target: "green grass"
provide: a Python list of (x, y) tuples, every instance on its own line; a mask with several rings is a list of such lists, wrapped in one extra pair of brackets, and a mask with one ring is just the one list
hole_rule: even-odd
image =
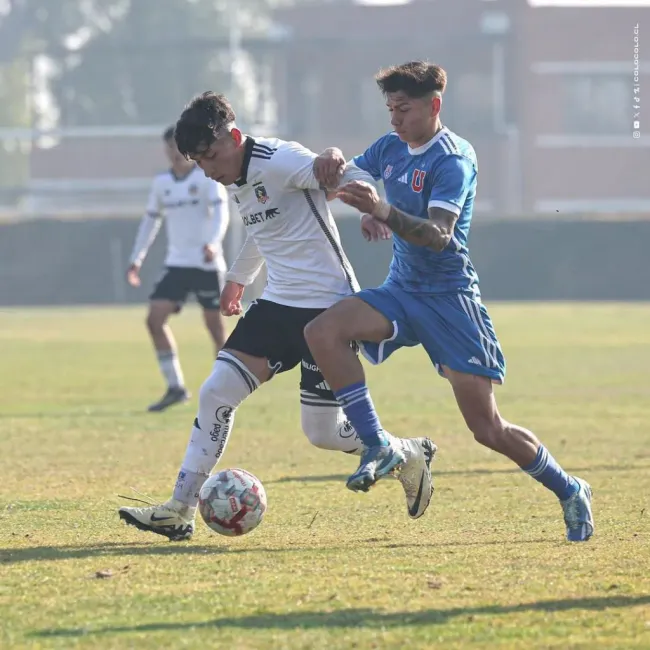
[[(408, 518), (399, 483), (385, 480), (366, 496), (347, 491), (343, 483), (357, 459), (312, 448), (301, 433), (296, 371), (276, 378), (241, 408), (221, 467), (242, 466), (262, 478), (270, 505), (263, 524), (249, 535), (237, 539), (215, 536), (201, 522), (193, 542), (172, 544), (123, 525), (115, 513), (131, 486), (156, 498), (167, 499), (185, 448), (197, 401), (156, 416), (142, 411), (163, 389), (144, 327), (142, 309), (9, 310), (0, 313), (0, 648), (224, 648), (228, 649), (411, 648), (650, 648), (650, 305), (491, 305), (491, 311), (508, 360), (508, 382), (497, 391), (503, 415), (534, 430), (563, 464), (592, 483), (597, 530), (589, 544), (571, 545), (565, 542), (561, 511), (554, 497), (499, 456), (477, 445), (463, 426), (447, 384), (436, 376), (421, 350), (402, 351), (368, 377), (385, 426), (399, 435), (430, 435), (441, 447), (435, 465), (437, 488), (429, 512), (415, 523)], [(191, 309), (173, 321), (188, 382), (195, 394), (212, 365), (211, 350), (197, 311)], [(102, 570), (112, 570), (111, 578), (95, 577)]]

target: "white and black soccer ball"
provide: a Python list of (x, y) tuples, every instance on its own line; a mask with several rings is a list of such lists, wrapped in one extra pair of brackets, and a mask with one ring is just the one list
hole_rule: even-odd
[(262, 483), (251, 473), (239, 468), (232, 468), (223, 470), (210, 476), (203, 485), (199, 493), (199, 511), (204, 521), (214, 532), (226, 536), (240, 536), (248, 533), (259, 525), (267, 509), (267, 497)]

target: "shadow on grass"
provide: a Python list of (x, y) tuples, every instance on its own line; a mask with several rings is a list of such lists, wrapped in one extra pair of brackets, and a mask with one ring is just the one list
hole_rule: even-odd
[[(493, 469), (483, 468), (479, 468), (464, 470), (460, 469), (446, 470), (439, 470), (433, 469), (433, 473), (434, 477), (441, 476), (466, 476), (487, 475), (510, 474), (521, 474), (522, 470), (516, 467), (510, 468), (499, 468)], [(333, 474), (329, 475), (288, 476), (273, 480), (266, 480), (264, 484), (277, 484), (299, 482), (344, 482), (349, 478), (349, 474)], [(577, 468), (571, 467), (566, 469), (576, 474), (596, 472), (617, 472), (643, 470), (650, 470), (650, 465), (601, 465), (589, 467), (583, 467)]]
[[(35, 546), (19, 548), (0, 548), (0, 566), (35, 561), (54, 561), (89, 558), (126, 558), (134, 556), (153, 556), (245, 554), (267, 554), (349, 552), (351, 545), (331, 546), (292, 546), (271, 548), (254, 546), (248, 547), (237, 547), (225, 545), (196, 545), (183, 542), (155, 544), (145, 544), (137, 543), (108, 543), (90, 544), (86, 546)], [(549, 538), (505, 541), (500, 539), (490, 540), (461, 540), (449, 542), (421, 543), (392, 543), (387, 539), (370, 538), (355, 540), (354, 544), (359, 547), (364, 545), (372, 549), (432, 549), (479, 546), (520, 546), (524, 544), (549, 544)]]
[(66, 411), (62, 410), (25, 412), (6, 412), (0, 413), (0, 420), (7, 419), (24, 419), (28, 420), (37, 419), (61, 419), (106, 418), (129, 417), (149, 415), (144, 409), (129, 409), (117, 408), (113, 410), (96, 410), (90, 409), (86, 411), (80, 410), (72, 410)]
[(650, 604), (650, 595), (581, 598), (531, 602), (514, 605), (490, 605), (484, 606), (431, 609), (414, 612), (405, 611), (388, 613), (367, 609), (352, 609), (327, 612), (268, 613), (237, 617), (220, 618), (199, 622), (171, 622), (149, 623), (135, 626), (92, 628), (46, 629), (31, 633), (31, 637), (71, 637), (125, 633), (170, 632), (217, 628), (262, 629), (296, 629), (343, 628), (388, 628), (443, 624), (454, 618), (485, 615), (494, 616), (530, 612), (559, 612), (576, 610), (591, 611), (601, 611), (612, 608), (625, 608)]
[(259, 553), (288, 552), (296, 549), (278, 549), (256, 547), (248, 548), (232, 548), (228, 546), (210, 545), (193, 545), (186, 543), (143, 544), (145, 543), (108, 543), (90, 544), (86, 546), (35, 546), (20, 548), (0, 548), (0, 564), (9, 564), (33, 561), (51, 561), (90, 558), (115, 558), (137, 556), (152, 556), (201, 555), (255, 552)]

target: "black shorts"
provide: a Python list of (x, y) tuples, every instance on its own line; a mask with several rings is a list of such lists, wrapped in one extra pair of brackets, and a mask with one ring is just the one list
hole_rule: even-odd
[(303, 335), (305, 326), (325, 310), (321, 309), (291, 307), (260, 299), (252, 302), (224, 345), (224, 349), (231, 349), (256, 357), (268, 359), (273, 374), (288, 371), (300, 364), (301, 368), (300, 390), (316, 395), (335, 406), (337, 406), (335, 398), (314, 360)]
[(218, 310), (221, 286), (218, 272), (186, 267), (167, 267), (162, 277), (156, 284), (150, 296), (150, 300), (165, 300), (177, 303), (177, 312), (179, 312), (186, 301), (189, 294), (194, 294), (201, 307), (206, 310)]

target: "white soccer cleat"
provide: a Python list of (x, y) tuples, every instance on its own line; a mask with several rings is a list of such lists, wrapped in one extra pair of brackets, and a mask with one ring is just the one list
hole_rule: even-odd
[(405, 463), (399, 469), (395, 471), (395, 475), (402, 485), (406, 496), (408, 514), (411, 518), (416, 519), (422, 516), (428, 507), (434, 490), (430, 465), (437, 451), (437, 447), (429, 438), (422, 437), (418, 438), (410, 438), (401, 440), (406, 459)]
[(166, 537), (171, 541), (179, 541), (191, 539), (195, 529), (194, 520), (197, 508), (193, 508), (171, 499), (165, 503), (148, 507), (121, 507), (118, 512), (120, 517), (128, 524), (136, 527), (141, 530), (155, 533)]

